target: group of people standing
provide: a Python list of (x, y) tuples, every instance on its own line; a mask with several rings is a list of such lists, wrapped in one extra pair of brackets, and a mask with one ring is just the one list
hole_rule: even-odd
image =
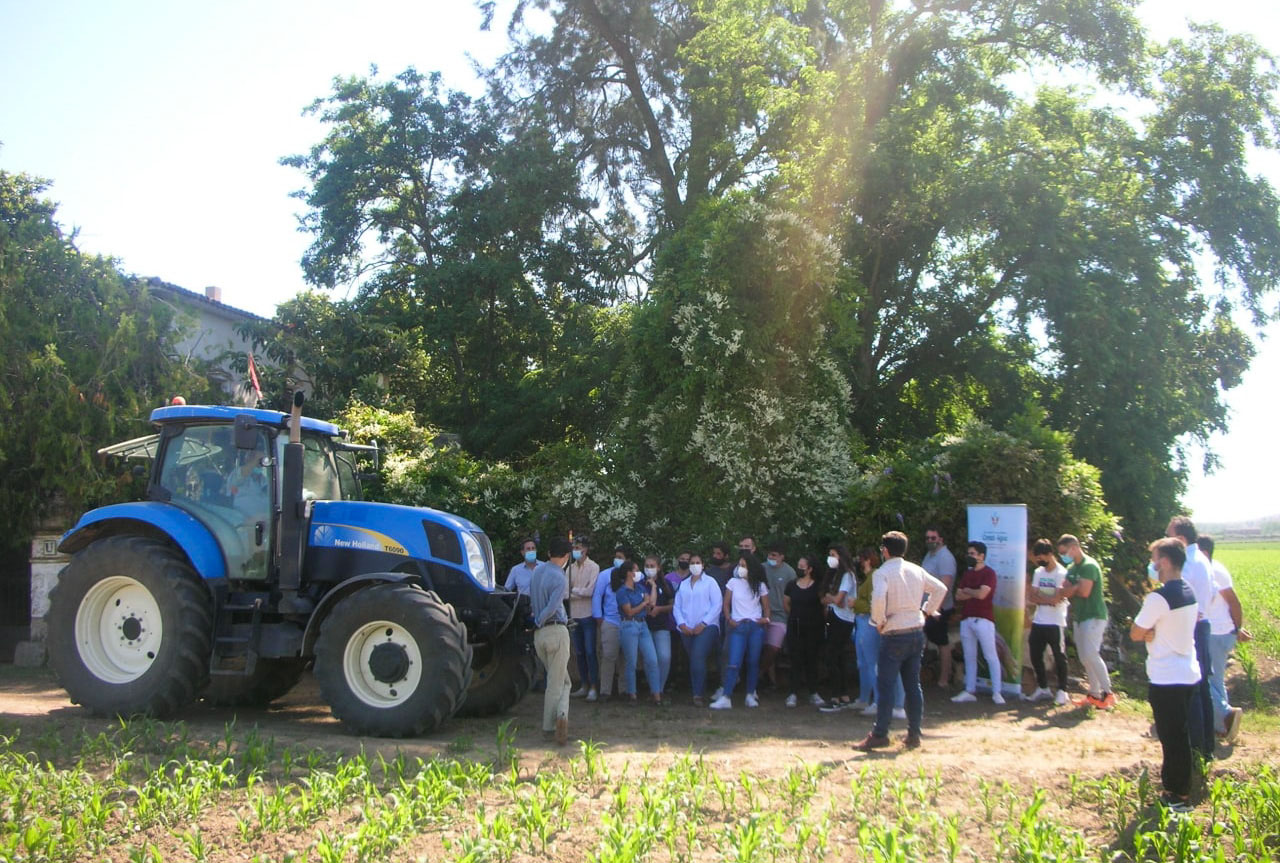
[[(855, 709), (876, 717), (872, 731), (856, 746), (868, 750), (889, 746), (888, 729), (894, 718), (907, 720), (906, 748), (919, 747), (923, 697), (919, 674), (927, 642), (939, 649), (939, 686), (949, 690), (952, 676), (953, 617), (957, 618), (964, 683), (954, 702), (977, 701), (979, 653), (986, 664), (993, 703), (1005, 704), (1002, 682), (1013, 656), (994, 626), (995, 573), (986, 562), (987, 547), (980, 541), (967, 542), (962, 572), (939, 529), (925, 531), (926, 553), (919, 566), (906, 560), (908, 538), (896, 530), (882, 535), (878, 549), (864, 548), (854, 557), (841, 545), (830, 546), (824, 558), (801, 555), (791, 567), (780, 546), (770, 546), (761, 560), (753, 537), (713, 545), (707, 558), (689, 549), (675, 555), (675, 568), (664, 573), (657, 555), (637, 560), (626, 546), (618, 545), (606, 570), (592, 560), (587, 538), (551, 540), (547, 563), (538, 561), (536, 543), (528, 539), (504, 586), (530, 595), (537, 653), (547, 673), (543, 731), (565, 742), (569, 698), (638, 700), (637, 669), (643, 668), (650, 700), (660, 705), (668, 691), (675, 640), (687, 662), (692, 702), (716, 710), (730, 710), (740, 682), (746, 708), (759, 707), (759, 681), (777, 682), (776, 659), (784, 648), (791, 662), (785, 706), (797, 707), (800, 694), (824, 713)], [(1152, 545), (1152, 567), (1164, 586), (1147, 596), (1130, 636), (1148, 643), (1152, 709), (1165, 753), (1165, 786), (1175, 803), (1186, 796), (1192, 745), (1211, 758), (1215, 736), (1232, 740), (1239, 731), (1240, 710), (1228, 704), (1223, 675), (1242, 615), (1225, 568), (1211, 565), (1212, 539), (1197, 536), (1189, 518), (1172, 519), (1168, 538)], [(1070, 614), (1073, 639), (1087, 679), (1087, 692), (1075, 702), (1107, 711), (1116, 701), (1102, 653), (1108, 613), (1101, 567), (1071, 534), (1035, 541), (1028, 552), (1035, 566), (1027, 587), (1027, 642), (1037, 686), (1025, 699), (1069, 703), (1065, 637)], [(1045, 652), (1052, 654), (1056, 688), (1050, 690)], [(567, 668), (576, 656), (578, 688), (572, 691)], [(708, 695), (708, 679), (717, 670), (720, 687)]]

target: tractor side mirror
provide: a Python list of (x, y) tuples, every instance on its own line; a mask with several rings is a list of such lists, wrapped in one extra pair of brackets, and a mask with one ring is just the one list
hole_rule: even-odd
[(258, 423), (249, 415), (242, 414), (236, 416), (234, 420), (234, 443), (236, 448), (242, 450), (252, 450), (258, 447)]

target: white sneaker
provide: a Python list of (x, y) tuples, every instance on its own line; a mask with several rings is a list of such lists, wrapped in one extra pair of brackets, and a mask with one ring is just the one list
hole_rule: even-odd
[(865, 705), (861, 709), (862, 715), (873, 716), (878, 713), (878, 707), (875, 703)]
[(1062, 689), (1059, 689), (1053, 699), (1056, 705), (1066, 705), (1069, 701), (1069, 697), (1066, 691)]
[(821, 707), (827, 702), (816, 692), (811, 693), (810, 701), (811, 705)]
[(892, 716), (894, 719), (905, 720), (907, 717), (905, 708), (899, 707), (895, 707), (892, 711)]
[(797, 696), (793, 693), (789, 694), (784, 703), (786, 707), (793, 708), (797, 706)]
[(759, 707), (759, 701), (755, 692), (748, 692), (745, 697), (745, 706), (749, 708), (755, 708)]
[(1044, 700), (1048, 700), (1052, 698), (1053, 694), (1049, 689), (1042, 687), (1037, 687), (1027, 698), (1028, 701), (1037, 702)]
[(571, 692), (570, 695), (571, 698), (577, 698), (586, 696), (589, 690), (585, 687), (581, 686)]
[(718, 687), (714, 692), (712, 696), (712, 700), (719, 700), (725, 693), (723, 687)]
[(731, 700), (728, 697), (721, 694), (710, 702), (709, 708), (713, 710), (727, 710), (732, 708)]
[(964, 690), (951, 698), (952, 703), (965, 703), (974, 702), (977, 700), (975, 694), (966, 690)]
[(1003, 705), (1007, 702), (999, 690), (993, 691), (992, 700), (994, 704), (999, 705)]
[(598, 699), (598, 694), (597, 690), (593, 686), (588, 692), (585, 700), (588, 702), (596, 702)]

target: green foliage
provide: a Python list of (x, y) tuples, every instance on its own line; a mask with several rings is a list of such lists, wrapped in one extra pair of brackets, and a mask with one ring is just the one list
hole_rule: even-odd
[(196, 399), (210, 391), (209, 382), (199, 369), (185, 365), (172, 354), (173, 310), (165, 303), (153, 301), (143, 284), (123, 278), (109, 259), (82, 254), (56, 224), (54, 204), (41, 197), (48, 185), (24, 174), (0, 173), (0, 400), (11, 420), (0, 427), (0, 513), (7, 527), (2, 543), (24, 546), (41, 517), (67, 518), (89, 506), (121, 499), (137, 493), (132, 477), (96, 457), (97, 448), (148, 432), (147, 415), (173, 392), (183, 392)]
[(832, 288), (834, 251), (795, 216), (771, 211), (746, 198), (732, 197), (705, 205), (666, 246), (653, 292), (636, 310), (627, 356), (627, 391), (607, 448), (609, 475), (636, 505), (635, 539), (656, 541), (662, 548), (691, 540), (708, 542), (741, 530), (771, 536), (799, 537), (836, 530), (833, 520), (851, 477), (853, 444), (846, 421), (847, 385), (823, 344), (823, 316)]
[(1105, 557), (1114, 546), (1117, 520), (1105, 507), (1098, 470), (1072, 456), (1069, 435), (1046, 428), (1040, 415), (1018, 417), (1011, 431), (998, 431), (976, 420), (966, 423), (956, 435), (941, 435), (874, 460), (858, 479), (847, 503), (851, 534), (858, 543), (872, 544), (886, 530), (902, 530), (917, 538), (929, 524), (938, 526), (954, 548), (967, 538), (966, 506), (972, 503), (1015, 502), (1028, 504), (1028, 540), (1071, 533), (1080, 537), (1093, 556)]

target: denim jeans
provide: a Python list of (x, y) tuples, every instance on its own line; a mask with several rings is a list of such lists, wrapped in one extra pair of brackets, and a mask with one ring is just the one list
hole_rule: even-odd
[(762, 650), (765, 632), (765, 627), (752, 620), (743, 620), (730, 629), (728, 641), (728, 660), (724, 685), (724, 695), (730, 696), (738, 679), (739, 670), (746, 659), (745, 688), (746, 693), (754, 693), (756, 689), (760, 654)]
[(1210, 687), (1213, 705), (1215, 732), (1225, 733), (1225, 718), (1230, 708), (1228, 697), (1225, 687), (1225, 671), (1229, 655), (1236, 645), (1237, 637), (1235, 632), (1224, 634), (1211, 634), (1209, 639), (1210, 671)]
[(642, 620), (622, 620), (620, 628), (620, 637), (621, 649), (624, 659), (624, 675), (621, 689), (625, 694), (632, 695), (636, 694), (636, 678), (637, 654), (644, 663), (645, 673), (651, 693), (656, 694), (661, 692), (656, 652), (648, 625)]
[(650, 629), (651, 636), (657, 657), (659, 677), (659, 691), (665, 691), (666, 683), (668, 679), (672, 662), (671, 633), (669, 629)]
[(689, 658), (692, 695), (700, 698), (705, 691), (708, 657), (720, 640), (719, 627), (710, 625), (696, 635), (681, 633), (681, 637), (684, 648)]
[(1188, 725), (1192, 747), (1197, 750), (1207, 759), (1212, 760), (1215, 744), (1213, 707), (1209, 688), (1210, 668), (1209, 642), (1210, 638), (1210, 623), (1206, 620), (1199, 620), (1195, 628), (1195, 651), (1202, 678), (1193, 688), (1188, 716)]
[(576, 626), (572, 631), (572, 643), (573, 651), (576, 656), (580, 686), (599, 689), (599, 672), (596, 641), (597, 635), (597, 623), (595, 618), (589, 616), (575, 619)]
[(920, 733), (923, 711), (923, 693), (920, 683), (920, 670), (925, 641), (923, 628), (904, 632), (893, 632), (881, 635), (877, 664), (877, 713), (873, 734), (879, 737), (887, 736), (892, 716), (892, 703), (895, 684), (903, 686), (909, 734), (916, 737)]
[[(855, 620), (854, 642), (859, 676), (859, 701), (869, 704), (876, 700), (877, 670), (880, 639), (880, 633), (871, 622), (869, 614), (857, 614)], [(902, 707), (904, 703), (905, 693), (900, 681), (895, 692), (894, 707)]]

